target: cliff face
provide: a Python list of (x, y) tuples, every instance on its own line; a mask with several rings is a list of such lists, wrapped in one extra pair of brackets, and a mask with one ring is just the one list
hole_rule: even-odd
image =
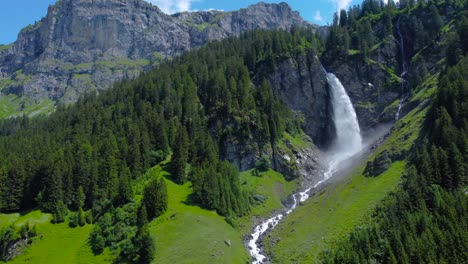
[(47, 97), (65, 102), (75, 101), (79, 94), (94, 90), (106, 89), (114, 82), (123, 78), (134, 78), (138, 73), (165, 58), (170, 57), (204, 44), (209, 41), (236, 35), (251, 29), (288, 29), (294, 26), (310, 26), (286, 4), (269, 4), (261, 3), (233, 12), (207, 11), (190, 13), (186, 12), (172, 15), (164, 14), (159, 8), (141, 0), (62, 0), (49, 8), (47, 15), (39, 22), (22, 30), (19, 34), (18, 39), (11, 47), (0, 52), (0, 90), (4, 93), (14, 93), (28, 96), (34, 99)]
[(395, 39), (391, 38), (386, 41), (382, 42), (378, 48), (370, 55), (370, 60), (363, 60), (360, 56), (350, 57), (345, 60), (339, 59), (325, 62), (328, 71), (332, 72), (340, 79), (352, 101), (357, 114), (361, 130), (365, 133), (379, 123), (394, 122), (397, 104), (391, 109), (387, 108), (400, 97), (399, 93), (401, 82), (400, 77), (393, 73), (393, 69), (399, 69), (399, 63), (396, 59), (398, 55), (398, 47)]
[(332, 139), (335, 132), (332, 120), (332, 110), (326, 74), (323, 70), (320, 62), (315, 54), (310, 53), (306, 55), (288, 59), (280, 63), (274, 73), (269, 76), (270, 82), (284, 103), (291, 109), (304, 117), (304, 122), (303, 129), (312, 139), (315, 145), (325, 149)]

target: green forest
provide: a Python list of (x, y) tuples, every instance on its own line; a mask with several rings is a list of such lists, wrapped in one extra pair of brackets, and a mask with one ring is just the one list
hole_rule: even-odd
[[(121, 80), (108, 90), (86, 94), (75, 104), (57, 106), (56, 112), (32, 118), (24, 116), (0, 120), (0, 213), (7, 214), (37, 210), (51, 214), (53, 224), (66, 223), (71, 229), (92, 225), (87, 242), (94, 256), (114, 252), (114, 263), (152, 263), (157, 250), (150, 225), (166, 212), (171, 194), (166, 179), (180, 186), (189, 183), (193, 190), (185, 203), (215, 212), (234, 228), (246, 229), (241, 225), (263, 198), (253, 192), (236, 164), (229, 161), (233, 146), (240, 146), (239, 155), (257, 153), (251, 177), (275, 168), (272, 155), (286, 135), (294, 137), (303, 135), (303, 118), (284, 104), (268, 80), (268, 76), (285, 60), (310, 54), (317, 55), (324, 64), (349, 63), (376, 63), (372, 59), (382, 43), (393, 41), (400, 30), (404, 31), (406, 50), (395, 62), (410, 63), (406, 91), (393, 91), (415, 97), (430, 77), (436, 75), (436, 91), (425, 103), (428, 108), (419, 136), (404, 157), (398, 159), (406, 161), (403, 174), (397, 188), (384, 198), (365, 221), (319, 254), (318, 263), (465, 263), (468, 259), (468, 201), (467, 197), (468, 169), (468, 2), (464, 0), (400, 0), (397, 5), (391, 0), (385, 5), (376, 0), (364, 0), (362, 4), (337, 13), (325, 36), (311, 29), (299, 28), (269, 31), (253, 30), (239, 36), (211, 42), (205, 46), (164, 61), (132, 80)], [(19, 241), (32, 241), (39, 236), (34, 223), (20, 226), (0, 226), (0, 261), (9, 261), (9, 249)], [(146, 173), (157, 166), (170, 173), (148, 179)], [(384, 90), (401, 86), (389, 82), (384, 84)]]
[(424, 130), (426, 131), (414, 146), (400, 187), (382, 202), (373, 214), (371, 224), (359, 227), (349, 235), (349, 239), (342, 241), (335, 247), (322, 253), (321, 260), (326, 263), (463, 263), (468, 257), (466, 249), (467, 241), (467, 216), (468, 202), (466, 198), (468, 147), (467, 128), (468, 114), (467, 110), (468, 84), (465, 77), (468, 72), (468, 58), (464, 57), (459, 63), (449, 69), (439, 80), (439, 88), (425, 123)]
[[(256, 73), (256, 69), (273, 69), (276, 61), (308, 52), (318, 52), (323, 47), (320, 38), (308, 30), (294, 29), (290, 31), (253, 31), (240, 37), (212, 43), (196, 51), (185, 54), (164, 63), (134, 80), (125, 80), (99, 95), (89, 93), (72, 106), (59, 106), (51, 116), (31, 119), (26, 116), (0, 121), (0, 181), (5, 183), (0, 188), (0, 212), (13, 212), (38, 208), (53, 215), (52, 223), (60, 223), (68, 220), (71, 227), (96, 223), (90, 242), (94, 252), (99, 253), (106, 247), (122, 247), (122, 257), (141, 263), (150, 261), (151, 252), (140, 252), (142, 244), (148, 243), (145, 224), (163, 213), (167, 205), (167, 191), (163, 180), (149, 182), (143, 191), (135, 193), (132, 186), (147, 169), (171, 157), (171, 161), (167, 168), (171, 173), (171, 180), (180, 184), (190, 181), (193, 186), (195, 202), (205, 208), (215, 210), (228, 219), (243, 216), (249, 211), (252, 198), (240, 185), (238, 169), (225, 160), (227, 144), (244, 144), (260, 151), (273, 147), (286, 131), (292, 135), (301, 133), (301, 122), (274, 94), (267, 81), (254, 85), (252, 81), (253, 74), (262, 77), (263, 72)], [(4, 251), (18, 236), (10, 236), (7, 229), (2, 237)], [(267, 159), (266, 164), (258, 163), (261, 170), (269, 168)], [(135, 200), (135, 195), (142, 195), (141, 201)]]
[[(378, 6), (376, 1), (363, 1), (362, 7), (351, 8), (348, 12), (342, 11), (340, 17), (336, 16), (327, 44), (326, 56), (340, 56), (345, 60), (350, 59), (349, 49), (358, 50), (363, 59), (367, 59), (372, 46), (394, 32), (394, 22), (404, 21), (401, 25), (411, 32), (408, 54), (411, 64), (409, 75), (410, 90), (418, 92), (419, 87), (430, 74), (425, 58), (438, 55), (426, 55), (427, 50), (439, 50), (441, 45), (445, 52), (444, 62), (440, 68), (437, 89), (422, 128), (422, 132), (408, 154), (408, 161), (400, 186), (386, 198), (382, 202), (374, 211), (370, 221), (358, 227), (345, 239), (320, 254), (320, 262), (327, 263), (464, 263), (468, 258), (466, 249), (468, 242), (467, 231), (468, 227), (467, 216), (468, 201), (466, 195), (468, 176), (468, 101), (468, 83), (466, 77), (468, 73), (468, 15), (466, 11), (467, 1), (400, 1), (398, 7), (391, 2), (385, 7)], [(372, 29), (372, 24), (383, 20), (384, 30), (379, 31), (381, 35), (375, 34)], [(444, 44), (430, 42), (433, 35), (443, 40)], [(447, 20), (453, 10), (459, 10), (452, 20)], [(446, 21), (449, 26), (444, 28)]]

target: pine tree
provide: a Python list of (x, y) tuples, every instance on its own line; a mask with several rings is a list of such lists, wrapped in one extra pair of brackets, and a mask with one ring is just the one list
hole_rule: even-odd
[(162, 177), (161, 177), (157, 185), (157, 194), (156, 207), (155, 205), (157, 215), (161, 215), (163, 213), (167, 210), (168, 201), (167, 186), (164, 178)]
[(146, 225), (148, 222), (148, 217), (147, 210), (145, 204), (142, 203), (140, 207), (139, 208), (137, 218), (137, 226), (141, 227), (142, 226)]
[(130, 170), (127, 166), (123, 166), (120, 173), (118, 189), (117, 196), (115, 200), (117, 205), (123, 205), (127, 203), (132, 201), (134, 197), (130, 179), (131, 178), (131, 174)]
[(151, 263), (154, 257), (155, 250), (156, 250), (154, 241), (151, 235), (150, 234), (148, 227), (146, 225), (139, 228), (136, 235), (133, 240), (133, 243), (137, 249), (138, 250), (137, 263), (146, 264), (147, 264)]
[(177, 183), (181, 184), (185, 183), (187, 179), (186, 176), (186, 171), (188, 156), (188, 138), (186, 130), (184, 126), (180, 126), (177, 135), (176, 140), (174, 143), (172, 158), (172, 174), (173, 178)]
[[(4, 211), (7, 209), (8, 203), (7, 205), (8, 186), (5, 184), (0, 184), (0, 211)], [(0, 182), (2, 183), (6, 183), (8, 179), (8, 174), (6, 168), (2, 166), (0, 166)]]
[(147, 212), (148, 220), (152, 219), (159, 216), (164, 213), (167, 208), (167, 192), (166, 185), (163, 178), (158, 181), (157, 179), (152, 179), (149, 183), (145, 188), (144, 191), (142, 204), (145, 206)]

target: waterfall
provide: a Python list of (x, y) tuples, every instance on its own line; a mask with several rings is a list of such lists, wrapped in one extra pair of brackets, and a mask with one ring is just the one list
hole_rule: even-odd
[(360, 133), (360, 128), (357, 119), (356, 113), (349, 97), (339, 79), (332, 73), (327, 73), (327, 79), (331, 89), (331, 95), (333, 110), (333, 119), (337, 134), (332, 151), (337, 155), (341, 155), (346, 157), (350, 157), (360, 151), (362, 146), (362, 139)]
[(402, 72), (400, 76), (401, 82), (401, 90), (402, 96), (399, 102), (398, 108), (395, 116), (395, 120), (399, 120), (401, 108), (402, 108), (404, 103), (409, 96), (409, 95), (406, 90), (407, 90), (408, 83), (405, 77), (408, 72), (408, 65), (406, 60), (404, 42), (403, 34), (401, 33), (400, 24), (401, 16), (400, 16), (397, 21), (397, 32), (399, 37), (399, 41), (400, 51)]
[(325, 179), (330, 178), (336, 171), (341, 162), (351, 157), (357, 153), (362, 149), (362, 141), (359, 124), (357, 118), (355, 110), (349, 97), (344, 87), (338, 78), (332, 73), (327, 73), (327, 80), (331, 90), (331, 100), (333, 108), (333, 119), (337, 135), (329, 152), (330, 156), (329, 161), (328, 170), (324, 175)]
[(327, 78), (328, 83), (331, 90), (331, 101), (333, 109), (333, 121), (335, 125), (337, 133), (330, 154), (330, 158), (328, 166), (328, 170), (324, 173), (324, 178), (312, 186), (301, 192), (296, 193), (292, 195), (293, 204), (286, 210), (264, 221), (255, 227), (248, 244), (248, 248), (254, 264), (259, 264), (264, 262), (266, 256), (262, 254), (262, 250), (259, 244), (264, 233), (275, 228), (283, 218), (295, 210), (299, 202), (303, 202), (309, 198), (309, 192), (316, 188), (332, 176), (336, 171), (340, 163), (358, 153), (362, 147), (362, 140), (356, 114), (351, 101), (339, 79), (332, 73), (327, 73), (322, 65), (322, 69)]

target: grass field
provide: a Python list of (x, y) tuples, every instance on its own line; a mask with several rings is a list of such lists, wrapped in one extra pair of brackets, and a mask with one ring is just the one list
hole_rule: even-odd
[[(192, 192), (190, 183), (181, 186), (167, 180), (169, 199), (168, 209), (166, 213), (151, 223), (150, 228), (151, 233), (155, 236), (157, 249), (155, 259), (153, 263), (244, 263), (248, 262), (249, 258), (242, 242), (242, 238), (240, 233), (226, 222), (223, 217), (219, 216), (216, 212), (205, 210), (197, 206), (191, 205), (187, 203), (188, 197)], [(227, 243), (231, 243), (230, 247)]]
[(273, 257), (273, 263), (314, 263), (318, 253), (345, 236), (359, 224), (366, 220), (375, 206), (391, 191), (397, 186), (404, 167), (404, 162), (396, 162), (384, 173), (378, 177), (368, 178), (361, 175), (364, 168), (362, 167), (357, 171), (355, 176), (342, 181), (335, 182), (313, 197), (288, 216), (271, 234), (265, 241), (269, 252)]
[(59, 224), (51, 224), (50, 221), (51, 216), (37, 210), (21, 215), (19, 213), (11, 214), (0, 214), (0, 228), (8, 226), (12, 224), (19, 226), (28, 223), (36, 225), (38, 235), (35, 242), (27, 248), (25, 252), (21, 255), (9, 262), (13, 264), (20, 263), (54, 264), (69, 263), (109, 263), (111, 259), (107, 251), (99, 256), (94, 256), (87, 243), (87, 238), (92, 229), (92, 225), (87, 225), (83, 227), (71, 228), (65, 223)]
[(297, 179), (293, 181), (286, 181), (281, 174), (272, 170), (269, 170), (260, 174), (260, 176), (253, 176), (253, 170), (249, 170), (241, 173), (241, 183), (255, 195), (259, 195), (267, 199), (262, 203), (253, 207), (250, 214), (237, 220), (238, 228), (244, 235), (250, 233), (252, 226), (252, 217), (270, 217), (275, 210), (282, 209), (283, 206), (281, 202), (284, 200), (299, 187), (299, 180)]
[[(363, 177), (365, 165), (361, 165), (347, 176), (334, 182), (300, 206), (283, 221), (278, 226), (265, 240), (266, 250), (272, 258), (274, 263), (316, 263), (318, 254), (349, 234), (355, 228), (369, 219), (372, 211), (386, 195), (397, 187), (405, 166), (405, 161), (396, 161), (389, 167), (387, 171), (376, 177)], [(395, 124), (395, 130), (387, 140), (368, 159), (373, 160), (378, 154), (385, 150), (392, 154), (398, 154), (409, 151), (414, 142), (417, 138), (421, 129), (427, 109), (417, 107)]]
[[(150, 230), (156, 240), (156, 253), (154, 263), (249, 263), (250, 259), (242, 241), (243, 237), (251, 231), (252, 217), (268, 217), (274, 210), (282, 208), (281, 200), (285, 198), (298, 187), (298, 180), (290, 182), (285, 181), (282, 175), (269, 169), (258, 176), (253, 176), (253, 171), (248, 171), (241, 173), (241, 183), (253, 193), (265, 197), (264, 202), (253, 207), (250, 215), (234, 220), (237, 224), (235, 228), (228, 224), (224, 218), (213, 211), (206, 210), (190, 203), (190, 197), (192, 190), (190, 183), (183, 185), (178, 185), (166, 178), (169, 196), (168, 211), (150, 224)], [(55, 224), (50, 223), (51, 216), (38, 210), (25, 213), (0, 214), (0, 229), (12, 224), (19, 226), (28, 223), (35, 224), (38, 232), (38, 239), (19, 256), (9, 263), (52, 263), (79, 263), (111, 263), (114, 258), (108, 249), (103, 254), (96, 256), (91, 252), (87, 240), (94, 225), (87, 225), (83, 227), (71, 228), (65, 223)], [(146, 181), (154, 177), (163, 177), (169, 174), (160, 166), (156, 166), (148, 171), (135, 185), (136, 196), (137, 200), (141, 199), (141, 193)]]
[[(239, 225), (235, 228), (228, 224), (223, 217), (212, 211), (208, 211), (187, 202), (192, 191), (190, 184), (178, 185), (167, 179), (169, 198), (168, 211), (151, 224), (151, 233), (155, 235), (157, 250), (154, 263), (249, 263), (250, 259), (242, 241), (244, 235), (250, 232), (252, 216), (269, 216), (274, 210), (282, 207), (281, 201), (297, 187), (297, 181), (291, 182), (286, 182), (281, 174), (270, 170), (254, 177), (251, 170), (241, 173), (241, 183), (253, 193), (264, 195), (266, 199), (263, 204), (253, 207), (251, 214), (235, 221)], [(230, 247), (226, 242), (231, 243)]]

